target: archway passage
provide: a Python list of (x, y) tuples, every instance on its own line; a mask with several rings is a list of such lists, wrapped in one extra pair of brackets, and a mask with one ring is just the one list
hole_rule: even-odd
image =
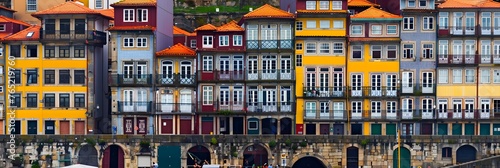
[(292, 133), (292, 127), (293, 123), (291, 118), (283, 118), (281, 119), (280, 120), (280, 131), (281, 129), (280, 134), (283, 135), (288, 135)]
[(87, 144), (87, 145), (82, 146), (78, 153), (78, 163), (80, 164), (92, 166), (98, 166), (98, 153), (96, 149), (92, 146)]
[(476, 150), (473, 146), (469, 145), (465, 145), (460, 147), (459, 147), (456, 152), (456, 162), (457, 164), (462, 163), (464, 163), (476, 160), (476, 155), (477, 151)]
[(397, 168), (399, 163), (398, 164), (398, 159), (401, 159), (400, 163), (401, 167), (399, 168), (411, 168), (411, 154), (409, 150), (405, 148), (401, 148), (401, 157), (399, 158), (398, 152), (398, 148), (396, 148), (393, 152), (393, 167)]
[(244, 151), (244, 167), (249, 166), (251, 166), (255, 164), (255, 166), (262, 166), (266, 163), (268, 163), (268, 153), (266, 149), (262, 146), (258, 144), (254, 144), (252, 145), (247, 147)]
[(110, 145), (110, 146), (106, 148), (104, 152), (104, 156), (102, 162), (102, 168), (125, 168), (124, 165), (124, 151), (119, 146), (115, 145)]
[(202, 165), (205, 160), (209, 163), (211, 163), (211, 158), (210, 151), (205, 147), (201, 145), (197, 145), (197, 146), (192, 147), (189, 149), (186, 158), (187, 156), (187, 167), (191, 167), (197, 163), (198, 165)]
[(359, 168), (359, 149), (356, 147), (352, 146), (348, 148), (347, 149), (347, 168)]
[(323, 163), (322, 161), (315, 157), (309, 156), (305, 156), (307, 157), (303, 157), (298, 160), (293, 164), (292, 168), (327, 168)]

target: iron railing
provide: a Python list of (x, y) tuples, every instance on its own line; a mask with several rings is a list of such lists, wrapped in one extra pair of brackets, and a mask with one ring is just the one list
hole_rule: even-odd
[(195, 112), (196, 108), (194, 103), (155, 103), (156, 112), (165, 113), (191, 113)]
[(293, 42), (295, 41), (291, 39), (287, 40), (247, 40), (247, 50), (256, 49), (293, 49), (294, 45)]
[(197, 74), (180, 74), (176, 73), (174, 74), (157, 74), (156, 77), (156, 84), (159, 86), (196, 86), (196, 84)]
[(55, 40), (76, 41), (80, 41), (91, 44), (99, 44), (103, 45), (107, 43), (107, 33), (101, 31), (93, 30), (45, 30), (41, 29), (40, 32), (40, 39), (43, 40)]
[(347, 94), (346, 95), (347, 90), (346, 87), (342, 86), (338, 86), (340, 87), (303, 87), (303, 97), (306, 98), (345, 98)]
[(448, 54), (446, 55), (438, 55), (438, 65), (457, 65), (461, 66), (466, 65), (474, 65), (478, 64), (479, 60), (477, 55), (473, 54)]
[(500, 55), (479, 55), (479, 61), (480, 59), (479, 63), (482, 64), (500, 64)]
[(295, 70), (293, 69), (269, 69), (267, 70), (246, 70), (246, 78), (245, 76), (246, 81), (275, 81), (273, 82), (286, 81), (295, 80)]
[(119, 101), (117, 102), (118, 108), (118, 112), (151, 112), (152, 102), (153, 101), (144, 101), (126, 102)]
[(150, 74), (113, 74), (109, 76), (109, 82), (111, 86), (148, 86), (152, 85), (152, 75)]
[(356, 87), (352, 87), (351, 85), (348, 90), (348, 94), (350, 98), (398, 98), (399, 96), (399, 90), (400, 88), (396, 86), (386, 87), (388, 86), (367, 86), (361, 87), (363, 86)]
[(436, 84), (434, 83), (401, 83), (400, 86), (401, 86), (400, 91), (401, 95), (411, 95), (416, 96), (427, 95), (431, 95), (436, 93)]
[(438, 26), (438, 36), (474, 36), (479, 35), (479, 31), (477, 30), (480, 30), (479, 26), (475, 25), (473, 26)]
[(244, 70), (238, 71), (225, 71), (216, 70), (212, 71), (198, 71), (198, 74), (200, 74), (198, 78), (199, 81), (209, 82), (224, 81), (241, 81), (245, 80), (245, 72)]

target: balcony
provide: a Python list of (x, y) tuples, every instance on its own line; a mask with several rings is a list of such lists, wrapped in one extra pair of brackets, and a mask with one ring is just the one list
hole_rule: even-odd
[(193, 103), (156, 103), (155, 108), (156, 106), (156, 112), (163, 113), (193, 113), (195, 109), (195, 104)]
[(203, 102), (198, 102), (198, 107), (197, 112), (206, 113), (242, 113), (246, 110), (244, 106), (246, 104), (242, 101), (236, 101), (238, 102), (232, 101), (219, 101), (207, 102), (201, 101)]
[(256, 81), (254, 82), (262, 81), (283, 82), (295, 82), (295, 70), (291, 69), (270, 69), (268, 70), (247, 70), (246, 73), (246, 78), (247, 82), (250, 81)]
[(267, 113), (292, 113), (295, 107), (295, 102), (249, 102), (251, 103), (246, 103), (247, 107), (247, 111), (248, 113), (259, 114), (259, 113), (264, 115)]
[(480, 64), (500, 64), (500, 55), (480, 55)]
[(91, 30), (71, 30), (67, 31), (61, 30), (45, 30), (41, 29), (40, 32), (40, 40), (43, 41), (54, 41), (75, 42), (82, 42), (86, 44), (93, 45), (105, 45), (107, 42), (107, 33), (101, 31)]
[(290, 50), (293, 49), (294, 46), (293, 39), (288, 39), (290, 40), (247, 40), (247, 50), (271, 50), (286, 49)]
[(480, 26), (480, 33), (481, 31), (480, 35), (483, 36), (499, 36), (500, 34), (500, 27), (492, 27), (486, 26), (484, 27)]
[(401, 95), (412, 96), (421, 96), (432, 95), (436, 93), (436, 84), (434, 83), (428, 83), (424, 84), (420, 83), (403, 83), (402, 82), (400, 91)]
[(125, 102), (119, 101), (117, 102), (118, 106), (118, 110), (119, 114), (121, 112), (133, 113), (131, 114), (138, 112), (151, 112), (152, 102), (152, 101), (131, 102)]
[(346, 87), (303, 87), (303, 97), (306, 98), (323, 98), (327, 99), (338, 98), (345, 98), (346, 96)]
[(244, 70), (238, 71), (222, 71), (217, 70), (213, 71), (198, 71), (198, 74), (202, 74), (198, 76), (198, 80), (202, 82), (243, 82), (245, 79), (245, 72)]
[(441, 119), (445, 120), (449, 119), (450, 120), (455, 120), (460, 119), (464, 120), (481, 119), (490, 119), (494, 118), (490, 110), (488, 109), (483, 110), (483, 109), (476, 110), (458, 109), (437, 109), (437, 119)]
[(175, 73), (177, 74), (158, 74), (156, 77), (156, 84), (159, 86), (176, 86), (174, 87), (183, 86), (196, 86), (196, 74), (181, 74)]
[(348, 93), (350, 98), (398, 98), (399, 94), (399, 88), (395, 86), (391, 87), (383, 86), (370, 86), (364, 87), (358, 86), (360, 87), (349, 87)]
[(401, 120), (426, 120), (435, 119), (434, 110), (432, 109), (402, 109), (400, 110), (401, 116)]
[(477, 55), (468, 55), (463, 54), (459, 55), (439, 55), (438, 58), (438, 65), (443, 66), (462, 66), (473, 65), (473, 66), (478, 64), (479, 60)]
[(109, 80), (110, 86), (135, 86), (139, 87), (150, 86), (152, 85), (152, 75), (150, 74), (113, 74), (108, 77), (110, 78)]
[(329, 121), (334, 120), (343, 121), (347, 120), (347, 111), (345, 110), (304, 110), (304, 120), (310, 121), (313, 120), (320, 120)]
[(479, 26), (451, 26), (447, 27), (439, 26), (438, 32), (438, 36), (440, 37), (453, 36), (475, 36), (479, 35)]
[(350, 115), (351, 120), (356, 121), (396, 121), (400, 119), (401, 118), (399, 114), (398, 115), (398, 110), (350, 110), (349, 112), (351, 116)]

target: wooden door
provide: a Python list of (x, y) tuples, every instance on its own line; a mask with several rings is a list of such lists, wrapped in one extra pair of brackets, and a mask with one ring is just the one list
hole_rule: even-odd
[(75, 121), (75, 135), (85, 135), (85, 122), (83, 121)]
[(70, 122), (68, 121), (60, 121), (60, 125), (59, 127), (60, 129), (59, 134), (62, 135), (69, 135), (70, 133)]

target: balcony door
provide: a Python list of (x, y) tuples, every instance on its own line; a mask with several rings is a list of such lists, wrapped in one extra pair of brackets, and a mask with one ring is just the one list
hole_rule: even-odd
[(403, 100), (402, 98), (402, 109), (401, 107), (402, 111), (402, 115), (403, 119), (412, 119), (413, 117), (413, 99), (408, 98), (404, 98)]
[(362, 102), (360, 101), (354, 101), (352, 102), (351, 103), (351, 108), (352, 114), (351, 114), (353, 119), (361, 119), (362, 117), (362, 111), (363, 107), (362, 106)]
[(244, 63), (243, 56), (233, 56), (233, 79), (239, 80), (243, 80), (244, 78)]
[(293, 101), (291, 97), (292, 96), (291, 87), (289, 86), (281, 86), (280, 99), (280, 111), (283, 112), (291, 112), (292, 110), (292, 103)]
[(386, 96), (395, 97), (397, 96), (397, 88), (396, 90), (397, 82), (397, 75), (393, 74), (390, 74), (386, 76), (386, 87), (385, 94)]
[(277, 88), (264, 88), (263, 91), (263, 108), (264, 112), (277, 112), (276, 89)]
[(243, 96), (243, 86), (233, 86), (233, 100), (232, 105), (233, 110), (238, 111), (244, 110), (243, 109), (243, 101), (244, 103)]
[(466, 119), (470, 119), (474, 118), (474, 100), (472, 99), (466, 99), (465, 102), (465, 117)]
[(378, 96), (376, 97), (382, 96), (381, 76), (381, 74), (372, 74), (371, 77), (371, 87), (370, 96)]
[(222, 110), (231, 110), (230, 105), (230, 93), (229, 86), (220, 86), (219, 97), (219, 109)]
[(262, 79), (265, 80), (277, 80), (277, 57), (273, 55), (269, 56), (263, 56), (262, 63)]
[(148, 101), (147, 94), (146, 90), (137, 90), (137, 111), (140, 112), (148, 112)]
[(192, 79), (192, 73), (193, 75), (192, 66), (191, 62), (187, 61), (183, 61), (181, 62), (180, 63), (180, 82), (182, 84), (190, 84), (194, 82)]
[(305, 110), (306, 110), (305, 112), (306, 118), (315, 118), (316, 116), (316, 102), (306, 102), (306, 106)]
[(434, 80), (433, 72), (422, 72), (422, 83), (421, 90), (422, 88), (422, 93), (433, 93), (433, 78)]
[(333, 115), (334, 119), (343, 119), (344, 117), (344, 110), (345, 110), (344, 106), (344, 102), (334, 102), (333, 105)]
[(248, 67), (247, 78), (249, 80), (257, 80), (258, 78), (258, 61), (257, 56), (249, 56), (248, 59), (248, 64), (247, 69)]
[(465, 22), (466, 26), (465, 33), (468, 35), (474, 35), (475, 33), (475, 25), (476, 27), (475, 20), (475, 13), (473, 12), (466, 12), (466, 19), (465, 17), (466, 24)]
[(320, 68), (319, 77), (319, 96), (322, 97), (329, 97), (329, 80), (330, 82), (329, 75), (329, 69), (327, 68)]
[(482, 40), (481, 43), (481, 63), (485, 63), (486, 64), (490, 63), (491, 58), (492, 54), (491, 49), (491, 41), (487, 40)]
[(139, 83), (143, 83), (143, 84), (147, 82), (148, 76), (147, 62), (137, 62), (137, 82)]
[(491, 33), (491, 25), (492, 27), (491, 18), (491, 13), (489, 12), (482, 12), (481, 15), (481, 34), (484, 35), (490, 35)]
[(371, 119), (380, 119), (381, 117), (381, 102), (379, 101), (371, 101)]
[(433, 119), (433, 99), (425, 98), (423, 99), (422, 100), (422, 119)]
[(490, 99), (482, 99), (481, 102), (481, 119), (486, 119), (490, 118), (490, 103), (491, 103)]
[(439, 101), (438, 99), (438, 114), (440, 119), (444, 119), (448, 118), (447, 109), (448, 111), (448, 100), (444, 99), (440, 99)]
[(453, 100), (453, 118), (462, 118), (462, 100), (460, 99), (457, 99)]
[(457, 12), (453, 13), (454, 17), (453, 28), (454, 26), (453, 30), (453, 34), (456, 35), (462, 35), (463, 33), (463, 13), (461, 12)]
[(134, 66), (133, 62), (124, 62), (123, 69), (123, 81), (127, 83), (133, 82), (134, 80)]
[(402, 72), (402, 93), (413, 93), (413, 72)]
[(134, 108), (134, 95), (133, 90), (124, 90), (123, 101), (123, 111), (126, 112), (133, 112)]
[(220, 56), (219, 61), (219, 70), (218, 68), (219, 74), (219, 79), (222, 80), (229, 80), (230, 78), (230, 57), (228, 56)]
[(292, 59), (291, 61), (291, 56), (281, 56), (281, 61), (280, 59), (281, 64), (280, 71), (280, 79), (283, 80), (291, 80), (292, 78), (292, 69), (291, 65)]
[(180, 112), (188, 112), (186, 113), (192, 112), (192, 105), (191, 107), (192, 102), (192, 98), (191, 91), (189, 90), (181, 90), (180, 93)]
[(324, 119), (329, 119), (330, 115), (330, 102), (326, 101), (322, 101), (324, 102), (320, 102), (320, 117)]
[(161, 84), (173, 84), (174, 80), (174, 74), (173, 76), (174, 71), (173, 70), (174, 66), (172, 61), (163, 61), (162, 64), (162, 70), (161, 79), (159, 79)]
[(396, 119), (397, 117), (397, 102), (395, 101), (387, 101), (386, 104), (386, 113), (387, 119)]
[(160, 95), (161, 111), (162, 112), (173, 112), (174, 110), (174, 101), (173, 94), (169, 93), (163, 93)]
[(493, 32), (495, 35), (499, 35), (500, 33), (500, 12), (495, 12), (494, 15)]
[(351, 96), (356, 97), (361, 97), (362, 95), (362, 75), (360, 74), (354, 74), (352, 75), (351, 76), (351, 85), (352, 89), (351, 92)]
[(343, 96), (344, 92), (343, 93), (344, 87), (342, 86), (344, 86), (343, 82), (344, 80), (343, 73), (343, 69), (341, 68), (334, 68), (333, 75), (333, 96), (335, 96), (339, 97)]

